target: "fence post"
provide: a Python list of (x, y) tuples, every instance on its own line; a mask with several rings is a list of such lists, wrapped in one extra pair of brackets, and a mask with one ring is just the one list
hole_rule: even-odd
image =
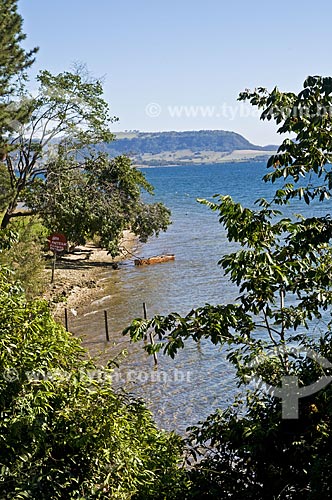
[(66, 307), (65, 310), (65, 325), (66, 331), (69, 331), (68, 326), (68, 311)]
[(107, 316), (107, 312), (108, 311), (104, 310), (104, 315), (105, 325), (106, 339), (108, 343), (110, 341), (109, 337), (108, 322)]

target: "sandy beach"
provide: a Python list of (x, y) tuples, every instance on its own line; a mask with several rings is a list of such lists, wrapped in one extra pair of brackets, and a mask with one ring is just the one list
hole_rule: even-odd
[(51, 283), (52, 269), (52, 261), (47, 264), (45, 271), (46, 288), (44, 293), (44, 297), (50, 304), (54, 317), (58, 319), (63, 316), (63, 309), (66, 307), (75, 309), (82, 306), (94, 297), (99, 286), (98, 281), (98, 275), (106, 269), (115, 267), (119, 261), (134, 257), (138, 242), (137, 237), (128, 231), (125, 231), (121, 245), (121, 254), (114, 259), (103, 249), (92, 243), (77, 247), (73, 252), (57, 259), (53, 283)]

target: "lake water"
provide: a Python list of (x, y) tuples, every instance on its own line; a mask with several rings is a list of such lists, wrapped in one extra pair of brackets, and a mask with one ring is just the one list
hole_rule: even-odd
[[(207, 303), (214, 304), (232, 302), (237, 295), (237, 290), (223, 274), (217, 263), (221, 256), (234, 250), (234, 244), (229, 243), (215, 213), (197, 202), (197, 197), (211, 199), (214, 194), (228, 194), (245, 206), (253, 207), (255, 200), (261, 197), (270, 198), (276, 187), (261, 180), (266, 171), (265, 162), (248, 162), (231, 164), (142, 169), (155, 189), (154, 201), (163, 201), (172, 211), (172, 224), (167, 232), (136, 249), (135, 254), (144, 257), (166, 253), (175, 253), (175, 261), (144, 267), (136, 267), (132, 259), (121, 264), (119, 270), (104, 271), (99, 277), (102, 288), (94, 300), (82, 310), (76, 318), (70, 317), (71, 330), (77, 335), (83, 336), (87, 347), (104, 364), (124, 350), (129, 352), (114, 373), (114, 385), (124, 385), (129, 390), (147, 401), (160, 427), (183, 432), (189, 426), (206, 417), (217, 407), (224, 407), (231, 402), (236, 391), (233, 369), (225, 359), (224, 353), (208, 342), (197, 345), (189, 342), (174, 360), (158, 354), (158, 369), (154, 368), (153, 358), (145, 354), (142, 343), (130, 344), (128, 338), (121, 336), (122, 330), (129, 325), (132, 319), (143, 315), (142, 304), (146, 303), (148, 316), (172, 312), (187, 313), (193, 308)], [(306, 208), (301, 205), (301, 210), (308, 215), (327, 212), (327, 204), (314, 204)], [(111, 342), (106, 345), (103, 310), (108, 312)], [(299, 205), (295, 205), (291, 211), (300, 211)]]

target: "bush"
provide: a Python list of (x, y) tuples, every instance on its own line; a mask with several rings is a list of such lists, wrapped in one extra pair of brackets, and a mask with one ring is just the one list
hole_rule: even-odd
[(11, 223), (10, 229), (15, 233), (16, 237), (8, 246), (8, 248), (0, 252), (0, 263), (9, 267), (16, 272), (12, 276), (14, 281), (20, 281), (28, 298), (32, 298), (37, 296), (43, 291), (45, 284), (44, 268), (45, 264), (42, 254), (42, 250), (45, 245), (47, 235), (47, 231), (36, 217), (26, 217)]
[[(299, 419), (283, 419), (279, 400), (274, 397), (268, 396), (259, 391), (248, 391), (247, 396), (243, 402), (238, 401), (226, 410), (218, 410), (208, 417), (206, 421), (192, 428), (189, 441), (193, 451), (200, 458), (191, 471), (192, 488), (188, 498), (199, 499), (269, 500), (273, 499), (284, 500), (314, 500), (318, 498), (332, 498), (332, 451), (332, 388), (329, 386), (319, 392), (299, 400)], [(313, 383), (319, 377), (315, 366), (303, 359), (302, 366), (298, 367), (298, 379)], [(325, 348), (321, 349), (318, 344), (311, 346), (321, 355), (323, 350), (327, 360), (332, 360), (332, 337), (329, 333), (323, 342)], [(328, 346), (329, 354), (325, 353)]]
[(8, 279), (8, 273), (2, 270), (0, 276), (0, 407), (2, 417), (0, 423), (0, 498), (5, 499), (94, 499), (101, 498), (124, 499), (148, 499), (177, 498), (181, 491), (186, 486), (184, 470), (180, 467), (183, 444), (179, 437), (157, 429), (149, 412), (141, 401), (135, 399), (124, 393), (116, 393), (111, 386), (111, 371), (98, 369), (91, 360), (85, 360), (86, 352), (81, 348), (79, 340), (75, 339), (53, 320), (45, 303), (40, 301), (28, 302), (19, 288)]

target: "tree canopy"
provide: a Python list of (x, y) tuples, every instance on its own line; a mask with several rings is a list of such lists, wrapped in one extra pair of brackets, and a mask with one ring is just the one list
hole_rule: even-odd
[(130, 160), (123, 156), (110, 159), (106, 154), (100, 154), (95, 158), (87, 159), (83, 170), (76, 168), (76, 159), (67, 157), (64, 161), (59, 158), (49, 165), (45, 179), (35, 180), (26, 198), (27, 205), (42, 215), (44, 225), (51, 230), (64, 232), (69, 240), (78, 244), (84, 244), (86, 240), (98, 235), (100, 245), (105, 248), (114, 256), (118, 253), (123, 231), (129, 228), (144, 242), (153, 234), (158, 235), (160, 230), (166, 231), (169, 223), (169, 211), (160, 203), (151, 204), (143, 202), (141, 198), (141, 189), (150, 193), (154, 190), (140, 171), (132, 167)]
[[(102, 245), (115, 256), (123, 229), (130, 229), (144, 241), (150, 236), (166, 229), (169, 223), (169, 211), (161, 204), (149, 204), (142, 201), (142, 189), (152, 193), (153, 189), (138, 170), (133, 167), (126, 157), (110, 158), (102, 149), (102, 144), (115, 139), (108, 126), (117, 118), (110, 117), (108, 105), (102, 97), (103, 89), (100, 81), (90, 78), (81, 68), (75, 73), (66, 72), (55, 76), (46, 71), (41, 72), (38, 77), (40, 87), (36, 97), (26, 95), (22, 103), (29, 115), (29, 121), (21, 124), (18, 131), (12, 133), (8, 142), (9, 148), (5, 161), (11, 184), (11, 196), (2, 220), (1, 228), (6, 228), (12, 218), (38, 213), (50, 231), (63, 231), (73, 243), (84, 243), (88, 237), (99, 236)], [(30, 210), (24, 212), (17, 209), (19, 202), (23, 202)]]

